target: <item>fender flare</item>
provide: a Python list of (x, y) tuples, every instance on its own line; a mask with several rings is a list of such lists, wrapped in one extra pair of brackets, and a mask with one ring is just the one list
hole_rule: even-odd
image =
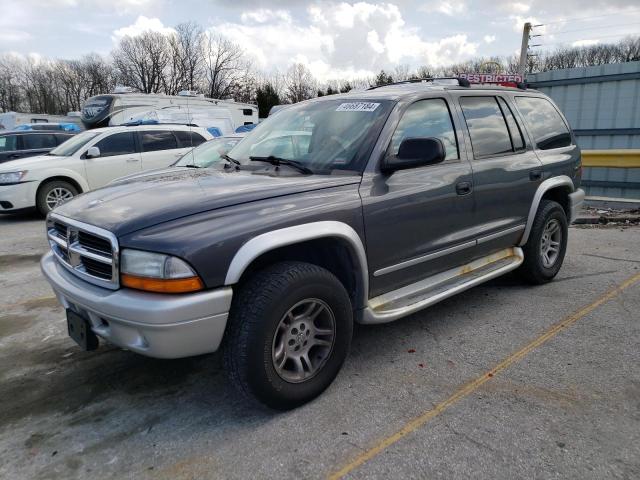
[(537, 211), (541, 200), (545, 193), (553, 188), (562, 187), (568, 187), (572, 193), (574, 190), (574, 184), (570, 177), (564, 175), (560, 175), (548, 179), (542, 182), (537, 189), (532, 203), (530, 208), (526, 225), (522, 238), (518, 246), (523, 246), (527, 241), (530, 234)]
[(357, 309), (365, 306), (368, 299), (368, 266), (365, 248), (359, 235), (352, 227), (345, 223), (337, 221), (320, 221), (283, 228), (264, 233), (249, 240), (235, 254), (229, 266), (225, 280), (225, 285), (231, 285), (237, 283), (248, 266), (257, 258), (263, 254), (277, 248), (319, 238), (336, 238), (346, 241), (352, 251), (353, 260), (358, 264), (359, 272), (360, 287), (357, 289), (359, 305), (354, 305)]
[(71, 179), (77, 183), (81, 188), (83, 193), (91, 190), (91, 189), (87, 181), (83, 176), (72, 170), (62, 169), (57, 169), (53, 170), (47, 170), (46, 177), (39, 181), (37, 188), (39, 189), (41, 185), (49, 181), (55, 177), (66, 177)]

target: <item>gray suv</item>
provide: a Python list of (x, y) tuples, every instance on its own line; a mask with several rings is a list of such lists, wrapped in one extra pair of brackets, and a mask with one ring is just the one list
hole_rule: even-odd
[(279, 410), (296, 407), (320, 394), (333, 381), (348, 354), (354, 323), (371, 324), (395, 321), (499, 275), (515, 270), (525, 282), (540, 284), (552, 280), (561, 267), (567, 246), (568, 226), (582, 202), (580, 151), (565, 119), (550, 99), (535, 90), (472, 86), (465, 82), (433, 80), (398, 84), (315, 99), (289, 106), (263, 122), (217, 163), (201, 169), (195, 163), (114, 184), (80, 196), (54, 210), (47, 218), (47, 234), (52, 250), (42, 258), (41, 267), (67, 313), (69, 333), (84, 349), (98, 348), (98, 338), (141, 354), (159, 358), (179, 358), (222, 350), (226, 371), (241, 393)]

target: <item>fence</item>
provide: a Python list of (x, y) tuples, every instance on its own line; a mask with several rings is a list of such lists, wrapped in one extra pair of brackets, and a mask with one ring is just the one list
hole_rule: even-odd
[(583, 184), (589, 196), (598, 196), (631, 199), (640, 199), (640, 62), (629, 62), (617, 64), (558, 70), (529, 75), (526, 80), (531, 86), (550, 96), (563, 111), (574, 131), (579, 145), (583, 151)]

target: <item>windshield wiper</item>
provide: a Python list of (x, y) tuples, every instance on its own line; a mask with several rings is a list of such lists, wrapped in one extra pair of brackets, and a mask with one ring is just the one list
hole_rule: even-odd
[(232, 164), (237, 168), (235, 169), (239, 169), (241, 165), (241, 162), (231, 157), (226, 154), (222, 154), (220, 158), (221, 158)]
[(183, 167), (190, 168), (194, 168), (198, 169), (199, 168), (204, 168), (200, 166), (195, 164), (185, 164), (187, 165), (182, 165)]
[(300, 162), (270, 155), (266, 157), (254, 156), (249, 157), (251, 161), (258, 161), (270, 163), (275, 166), (285, 165), (293, 167), (306, 174), (313, 174), (314, 172), (309, 168), (305, 166)]

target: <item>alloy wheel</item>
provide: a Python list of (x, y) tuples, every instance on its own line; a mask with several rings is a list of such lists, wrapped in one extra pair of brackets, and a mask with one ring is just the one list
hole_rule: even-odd
[(560, 223), (557, 219), (550, 219), (546, 224), (543, 231), (540, 246), (540, 253), (543, 265), (545, 268), (549, 268), (553, 267), (559, 257), (562, 239), (562, 229)]
[(277, 326), (272, 345), (272, 360), (275, 370), (282, 379), (291, 383), (299, 383), (310, 379), (320, 371), (330, 356), (334, 345), (336, 325), (334, 314), (326, 303), (318, 299), (306, 299), (299, 302), (288, 310), (284, 315)]

